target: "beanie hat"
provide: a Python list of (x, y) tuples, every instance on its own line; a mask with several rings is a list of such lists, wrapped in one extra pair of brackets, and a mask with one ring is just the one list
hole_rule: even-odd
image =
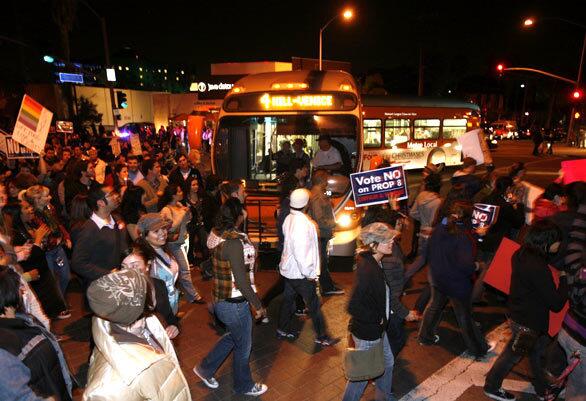
[(290, 208), (300, 209), (304, 208), (308, 204), (310, 196), (310, 192), (306, 189), (301, 188), (293, 191), (290, 196)]
[(375, 242), (379, 244), (387, 241), (397, 236), (399, 232), (395, 230), (388, 224), (379, 222), (376, 222), (363, 227), (359, 235), (360, 239), (363, 244), (367, 245)]
[(137, 230), (140, 235), (145, 235), (149, 231), (156, 231), (162, 228), (169, 228), (169, 222), (159, 213), (148, 213), (140, 217), (137, 223)]
[(130, 269), (123, 270), (114, 272), (104, 276), (92, 282), (87, 291), (87, 296), (90, 307), (95, 314), (100, 317), (113, 323), (124, 325), (129, 325), (135, 322), (144, 312), (147, 294), (147, 277), (140, 272)]

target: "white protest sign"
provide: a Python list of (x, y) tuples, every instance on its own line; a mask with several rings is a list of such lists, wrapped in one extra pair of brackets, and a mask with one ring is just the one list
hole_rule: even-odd
[(45, 108), (28, 95), (24, 95), (18, 117), (14, 129), (12, 139), (37, 153), (41, 153), (44, 149), (52, 118), (53, 113)]
[(143, 155), (142, 154), (142, 149), (140, 141), (140, 138), (138, 134), (132, 134), (130, 138), (130, 142), (132, 150), (132, 153), (137, 156)]
[(476, 160), (478, 165), (485, 163), (485, 159), (483, 149), (480, 142), (480, 137), (481, 129), (474, 129), (476, 130), (469, 131), (457, 139), (459, 144), (462, 148), (462, 153), (464, 157), (471, 157)]

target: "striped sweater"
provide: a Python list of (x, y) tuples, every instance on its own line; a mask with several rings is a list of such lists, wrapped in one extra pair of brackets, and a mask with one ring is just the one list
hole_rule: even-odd
[(566, 252), (565, 262), (569, 288), (570, 309), (563, 323), (564, 329), (577, 341), (586, 346), (586, 268), (585, 264), (586, 258), (586, 204), (582, 204), (578, 210), (571, 229), (569, 243)]

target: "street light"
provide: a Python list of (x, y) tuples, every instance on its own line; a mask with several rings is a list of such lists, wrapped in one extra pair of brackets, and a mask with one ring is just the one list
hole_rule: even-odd
[(348, 8), (344, 10), (342, 14), (338, 14), (334, 16), (320, 29), (319, 34), (319, 60), (318, 58), (319, 66), (319, 70), (322, 71), (322, 55), (323, 31), (336, 19), (342, 16), (344, 20), (349, 21), (353, 19), (354, 15), (353, 10)]
[[(540, 20), (554, 20), (559, 21), (582, 28), (585, 32), (584, 33), (584, 37), (578, 70), (578, 73), (576, 81), (576, 88), (580, 86), (582, 75), (584, 60), (586, 49), (586, 26), (572, 21), (561, 18), (555, 17), (545, 17)], [(573, 127), (575, 118), (575, 109), (576, 108), (572, 107), (568, 127), (568, 133), (567, 138), (569, 144), (573, 136)], [(525, 27), (532, 27), (537, 21), (533, 18), (529, 17), (524, 20), (523, 25)], [(574, 95), (578, 90), (577, 88)]]

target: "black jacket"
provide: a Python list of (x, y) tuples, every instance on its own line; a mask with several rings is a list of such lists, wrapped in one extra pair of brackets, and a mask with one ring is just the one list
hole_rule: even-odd
[(56, 396), (57, 400), (66, 401), (72, 400), (71, 393), (71, 379), (62, 353), (53, 336), (42, 327), (33, 323), (27, 318), (21, 318), (18, 314), (16, 318), (0, 318), (0, 347), (19, 358), (30, 371), (31, 375), (29, 385), (36, 394), (41, 397)]
[[(381, 338), (382, 333), (386, 326), (387, 321), (386, 312), (386, 285), (383, 271), (379, 263), (375, 260), (370, 252), (363, 252), (357, 256), (357, 267), (355, 275), (355, 282), (347, 309), (351, 317), (349, 325), (349, 331), (355, 336), (363, 340), (373, 341)], [(389, 312), (390, 310), (390, 299), (389, 301)]]
[(510, 317), (513, 321), (537, 331), (547, 333), (549, 324), (549, 311), (559, 312), (566, 302), (568, 294), (568, 285), (565, 277), (560, 278), (560, 286), (556, 289), (551, 272), (545, 259), (534, 251), (523, 246), (512, 255), (512, 271), (510, 291), (508, 304)]
[(175, 167), (168, 176), (169, 184), (179, 185), (181, 187), (185, 198), (189, 194), (190, 190), (191, 183), (194, 179), (198, 179), (198, 185), (200, 193), (203, 192), (203, 182), (201, 174), (197, 168), (191, 167), (190, 171), (186, 178), (184, 178), (181, 172), (179, 167)]

